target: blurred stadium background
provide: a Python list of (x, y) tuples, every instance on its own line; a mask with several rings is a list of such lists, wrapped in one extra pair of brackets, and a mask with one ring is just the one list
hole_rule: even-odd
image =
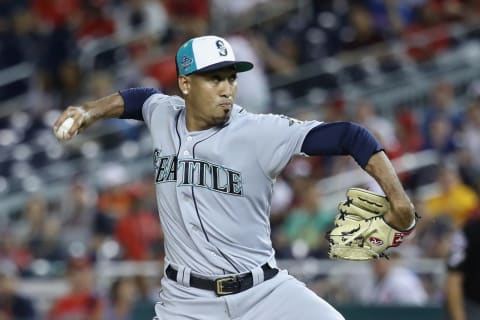
[[(170, 94), (177, 93), (174, 57), (177, 46), (190, 37), (212, 33), (228, 37), (239, 57), (255, 61), (255, 71), (239, 76), (238, 103), (253, 112), (282, 113), (302, 119), (351, 120), (367, 126), (382, 142), (423, 218), (414, 237), (393, 253), (393, 259), (370, 263), (351, 263), (326, 260), (325, 231), (329, 228), (336, 206), (349, 186), (367, 186), (375, 191), (376, 185), (348, 158), (294, 159), (279, 177), (272, 203), (272, 236), (280, 264), (345, 313), (348, 319), (441, 319), (445, 302), (445, 263), (452, 233), (480, 211), (480, 1), (472, 0), (270, 0), (0, 0), (0, 233), (0, 297), (13, 291), (30, 299), (40, 319), (92, 319), (150, 319), (162, 270), (163, 247), (153, 190), (150, 138), (141, 122), (114, 120), (101, 122), (66, 144), (57, 142), (50, 128), (62, 109), (131, 86), (155, 86)], [(87, 317), (70, 318), (59, 315), (69, 308)], [(67, 296), (71, 304), (54, 305), (58, 298)], [(0, 319), (10, 319), (4, 306), (0, 304)], [(80, 310), (86, 296), (87, 310)], [(82, 296), (81, 288), (92, 293)]]

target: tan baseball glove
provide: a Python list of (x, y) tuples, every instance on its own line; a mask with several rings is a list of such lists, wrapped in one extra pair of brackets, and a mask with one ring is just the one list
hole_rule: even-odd
[(334, 222), (334, 228), (326, 235), (329, 242), (329, 257), (335, 259), (358, 260), (368, 260), (386, 256), (385, 252), (388, 248), (399, 246), (407, 235), (412, 232), (416, 224), (417, 218), (415, 220), (415, 225), (409, 229), (401, 231), (387, 224), (382, 216), (390, 210), (390, 204), (387, 198), (364, 189), (358, 188), (350, 188), (347, 192), (347, 200), (338, 205), (339, 213)]

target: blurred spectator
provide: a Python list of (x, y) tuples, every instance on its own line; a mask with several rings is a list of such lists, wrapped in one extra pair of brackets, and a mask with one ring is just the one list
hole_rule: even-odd
[(154, 279), (150, 279), (145, 276), (139, 275), (133, 278), (136, 286), (137, 292), (137, 298), (133, 306), (132, 315), (133, 313), (133, 319), (149, 319), (155, 316), (154, 304), (155, 306), (157, 293), (153, 294), (152, 285)]
[(327, 209), (322, 206), (322, 197), (315, 182), (304, 177), (300, 182), (301, 187), (298, 188), (301, 190), (298, 194), (298, 204), (287, 214), (286, 219), (283, 225), (283, 230), (292, 247), (291, 249), (294, 257), (298, 258), (302, 258), (306, 256), (325, 257), (328, 250), (328, 243), (325, 239), (325, 232), (332, 224), (333, 218), (337, 212), (333, 209)]
[(397, 252), (390, 251), (390, 259), (378, 259), (372, 260), (371, 264), (373, 272), (373, 281), (364, 284), (362, 294), (362, 301), (367, 304), (396, 305), (423, 305), (427, 303), (428, 297), (420, 279), (415, 273), (406, 267), (401, 265)]
[(32, 254), (34, 258), (47, 259), (53, 261), (62, 259), (64, 255), (61, 245), (58, 241), (60, 230), (60, 221), (50, 213), (48, 203), (45, 198), (38, 196), (32, 196), (27, 202), (21, 217), (15, 226), (15, 234), (19, 237), (20, 241), (28, 244), (29, 250)]
[(442, 157), (452, 156), (458, 149), (459, 146), (455, 137), (454, 127), (453, 127), (451, 122), (445, 117), (441, 115), (437, 115), (431, 118), (429, 122), (427, 134), (424, 147), (426, 149), (430, 149), (435, 151)]
[[(407, 154), (412, 154), (420, 151), (423, 146), (423, 139), (418, 121), (414, 111), (404, 106), (398, 106), (399, 111), (395, 112), (394, 119), (395, 135), (398, 142), (395, 146), (398, 148), (391, 150), (387, 150), (387, 154), (393, 158)], [(417, 176), (414, 171), (409, 171), (398, 174), (402, 183), (407, 189), (415, 190), (418, 185)]]
[[(368, 54), (380, 55), (383, 56), (386, 52), (386, 45), (384, 35), (378, 30), (375, 27), (373, 18), (367, 8), (357, 3), (352, 5), (349, 12), (349, 26), (343, 30), (341, 39), (343, 43), (341, 50), (340, 58), (351, 65), (346, 69), (354, 80), (362, 80), (367, 71), (360, 64), (351, 64), (352, 61), (358, 60), (358, 56), (355, 55), (357, 49), (369, 47)], [(354, 55), (353, 60), (350, 58), (352, 50)]]
[(236, 103), (241, 106), (248, 106), (248, 111), (254, 113), (268, 113), (271, 109), (271, 102), (270, 91), (268, 85), (268, 80), (265, 73), (263, 61), (260, 58), (250, 42), (248, 35), (243, 36), (243, 35), (237, 34), (226, 38), (235, 49), (236, 59), (243, 61), (251, 61), (255, 67), (248, 73), (238, 75), (238, 88), (236, 100)]
[(193, 2), (188, 0), (165, 0), (164, 3), (169, 15), (171, 21), (171, 25), (180, 32), (185, 34), (189, 38), (204, 35), (207, 33), (210, 14), (209, 0), (197, 0)]
[(290, 208), (293, 198), (293, 193), (291, 185), (281, 176), (279, 176), (273, 188), (271, 210), (270, 221), (272, 229), (282, 224)]
[(426, 213), (422, 217), (422, 225), (421, 229), (417, 230), (417, 243), (424, 255), (426, 255), (431, 258), (435, 258), (444, 259), (448, 254), (451, 238), (456, 229), (452, 218), (448, 216), (441, 216), (434, 219), (428, 217)]
[(445, 290), (447, 306), (450, 320), (472, 320), (480, 319), (480, 278), (479, 274), (480, 266), (480, 229), (480, 220), (476, 219), (468, 222), (463, 229), (458, 231), (452, 239), (451, 243), (450, 252), (447, 262), (447, 273)]
[(460, 179), (457, 168), (453, 165), (448, 164), (444, 164), (439, 166), (437, 175), (438, 193), (430, 197), (425, 200), (425, 211), (424, 215), (425, 219), (429, 220), (438, 218), (442, 216), (446, 216), (451, 218), (457, 228), (462, 226), (466, 221), (471, 213), (479, 204), (479, 199), (474, 190), (464, 184)]
[(84, 182), (78, 179), (74, 179), (66, 189), (64, 194), (60, 200), (60, 215), (61, 230), (59, 239), (65, 249), (68, 250), (72, 244), (80, 245), (85, 248), (89, 248), (92, 230), (93, 220), (95, 212), (95, 204), (97, 196), (93, 188)]
[(459, 129), (462, 123), (461, 110), (456, 101), (455, 93), (452, 84), (446, 81), (438, 81), (432, 88), (430, 92), (431, 103), (424, 112), (422, 126), (422, 134), (425, 140), (425, 148), (431, 148), (448, 153), (455, 149), (454, 132)]
[(29, 250), (27, 244), (21, 242), (17, 235), (12, 232), (14, 231), (6, 229), (8, 230), (2, 230), (2, 236), (0, 239), (0, 259), (12, 261), (16, 266), (21, 274), (28, 273), (27, 269), (28, 270), (32, 261), (32, 254)]
[(144, 85), (158, 87), (162, 92), (179, 95), (177, 80), (177, 74), (175, 61), (176, 49), (175, 51), (176, 46), (179, 46), (187, 40), (186, 35), (178, 30), (173, 29), (169, 34), (166, 41), (162, 42), (162, 49), (160, 55), (156, 54), (151, 60), (142, 64), (141, 67), (145, 75), (143, 81)]
[(268, 39), (262, 34), (258, 32), (253, 32), (249, 34), (249, 38), (258, 55), (261, 56), (265, 64), (265, 69), (267, 73), (278, 73), (286, 77), (290, 76), (294, 73), (296, 65), (300, 62), (300, 52), (297, 41), (293, 34), (285, 32), (286, 33), (279, 32), (272, 39)]
[[(45, 49), (44, 44), (45, 35), (38, 27), (38, 21), (31, 7), (26, 6), (20, 10), (16, 10), (14, 14), (12, 14), (14, 32), (18, 40), (18, 42), (22, 50), (22, 56), (24, 56), (26, 61), (33, 63), (36, 65), (39, 63)], [(35, 51), (31, 49), (35, 47)]]
[(33, 118), (39, 118), (41, 114), (44, 114), (48, 111), (57, 109), (61, 105), (60, 101), (60, 93), (56, 89), (53, 79), (49, 73), (42, 71), (37, 71), (33, 76), (31, 80), (30, 87), (26, 99), (26, 105), (28, 110)]
[(469, 150), (464, 148), (460, 148), (456, 155), (459, 173), (462, 181), (469, 187), (473, 189), (476, 193), (480, 195), (480, 167), (473, 164), (472, 160), (472, 156)]
[[(478, 18), (480, 15), (480, 2), (476, 0), (466, 0), (464, 4), (463, 17), (466, 27), (470, 27), (478, 25)], [(473, 29), (471, 33), (475, 38), (475, 33), (478, 37), (478, 29), (473, 28)]]
[(480, 193), (480, 113), (480, 96), (471, 103), (471, 104), (466, 111), (465, 123), (462, 131), (460, 135), (461, 143), (461, 150), (459, 162), (463, 180)]
[(374, 133), (379, 139), (391, 158), (399, 148), (399, 143), (395, 134), (395, 130), (393, 126), (392, 122), (381, 116), (375, 107), (372, 101), (365, 99), (355, 104), (354, 109), (354, 114), (353, 119), (360, 124), (364, 126)]
[(30, 299), (18, 293), (17, 286), (17, 269), (14, 263), (8, 260), (0, 260), (0, 320), (36, 320), (38, 316), (33, 303)]
[(132, 200), (126, 189), (125, 183), (126, 184), (128, 177), (128, 173), (123, 165), (111, 162), (104, 165), (99, 171), (100, 190), (97, 205), (97, 212), (94, 219), (94, 232), (96, 236), (101, 238), (110, 236), (114, 234), (115, 224), (119, 218), (125, 216), (130, 212)]
[(283, 176), (279, 176), (273, 188), (271, 208), (270, 213), (271, 235), (273, 246), (276, 252), (276, 255), (281, 258), (291, 258), (292, 255), (289, 241), (286, 236), (282, 226), (289, 212), (294, 196), (292, 187)]
[(139, 318), (134, 318), (133, 309), (134, 304), (137, 292), (133, 278), (121, 277), (114, 280), (110, 287), (108, 298), (105, 309), (105, 313), (102, 319), (105, 320), (134, 320)]
[(417, 1), (406, 1), (384, 0), (366, 0), (365, 2), (368, 8), (371, 12), (377, 29), (381, 30), (385, 35), (400, 35), (403, 29), (414, 21), (414, 11), (416, 7), (422, 4), (423, 0)]
[(115, 237), (123, 249), (123, 258), (127, 260), (150, 260), (158, 257), (159, 251), (159, 247), (164, 247), (160, 241), (162, 237), (158, 215), (150, 208), (143, 207), (143, 194), (134, 195), (131, 211), (124, 216), (120, 217), (115, 227)]
[(110, 72), (104, 71), (95, 71), (90, 75), (87, 87), (88, 98), (96, 100), (114, 91), (115, 84), (114, 81), (113, 76)]
[(402, 149), (402, 153), (413, 153), (418, 151), (422, 149), (423, 143), (423, 138), (420, 129), (418, 121), (414, 112), (400, 106), (401, 107), (396, 107), (401, 110), (395, 114), (395, 135), (398, 141), (400, 141), (400, 148)]
[(33, 0), (32, 5), (35, 13), (45, 27), (50, 29), (56, 27), (63, 26), (71, 21), (76, 18), (76, 15), (80, 14), (81, 10), (82, 0), (64, 0), (60, 1), (54, 0)]
[[(62, 105), (74, 103), (73, 99), (79, 91), (78, 86), (81, 82), (79, 78), (80, 72), (76, 63), (75, 58), (78, 53), (78, 49), (73, 32), (67, 26), (58, 27), (47, 33), (43, 41), (44, 51), (40, 51), (41, 59), (39, 59), (38, 70), (47, 74), (51, 78), (51, 82), (62, 99), (59, 103)], [(64, 89), (69, 91), (64, 93)], [(73, 100), (68, 100), (69, 96)]]
[(378, 44), (382, 44), (385, 40), (381, 32), (376, 29), (374, 23), (371, 13), (367, 8), (358, 3), (350, 7), (350, 24), (351, 28), (349, 36), (344, 38), (343, 52)]
[[(15, 66), (25, 61), (25, 57), (19, 40), (14, 31), (12, 23), (12, 18), (7, 16), (0, 16), (0, 70)], [(0, 87), (0, 100), (5, 100), (26, 92), (27, 88), (27, 83), (22, 79)]]
[(407, 52), (410, 57), (416, 61), (421, 62), (429, 61), (430, 60), (437, 55), (445, 51), (451, 44), (451, 40), (449, 35), (448, 28), (440, 13), (434, 9), (434, 1), (426, 1), (426, 4), (415, 7), (415, 21), (407, 26), (404, 30), (402, 38), (407, 47)]
[(59, 83), (58, 84), (61, 89), (61, 105), (73, 105), (78, 102), (79, 99), (83, 93), (82, 78), (82, 72), (80, 67), (76, 61), (72, 59), (65, 60), (59, 67), (57, 75)]
[(0, 15), (0, 38), (2, 45), (0, 48), (0, 68), (4, 68), (15, 65), (24, 61), (24, 57), (19, 43), (15, 33), (13, 24), (12, 17)]
[(460, 20), (464, 18), (465, 11), (465, 2), (469, 2), (462, 0), (427, 0), (425, 5), (428, 9), (437, 13), (441, 20), (447, 22), (456, 21)]
[(345, 101), (343, 97), (339, 95), (334, 95), (328, 99), (322, 104), (320, 106), (320, 111), (322, 114), (321, 118), (317, 120), (328, 122), (339, 121), (344, 121), (348, 118), (346, 112), (346, 106)]
[(96, 5), (92, 3), (87, 3), (84, 7), (82, 11), (79, 24), (76, 28), (76, 35), (77, 39), (80, 43), (84, 45), (89, 41), (105, 37), (112, 36), (115, 32), (115, 28), (116, 28), (114, 20), (105, 12), (105, 8), (99, 5)]
[(72, 257), (68, 262), (68, 266), (67, 275), (70, 288), (68, 293), (56, 299), (48, 313), (47, 319), (52, 320), (103, 320), (104, 310), (104, 302), (95, 292), (94, 283), (94, 276), (91, 262), (86, 257)]

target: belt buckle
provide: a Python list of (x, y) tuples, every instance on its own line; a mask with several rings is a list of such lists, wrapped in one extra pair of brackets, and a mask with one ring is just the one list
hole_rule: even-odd
[(238, 292), (234, 289), (230, 289), (232, 290), (228, 291), (224, 289), (224, 285), (225, 283), (237, 281), (237, 277), (233, 276), (231, 276), (229, 277), (219, 278), (215, 280), (216, 284), (216, 292), (217, 296), (223, 296), (232, 294)]

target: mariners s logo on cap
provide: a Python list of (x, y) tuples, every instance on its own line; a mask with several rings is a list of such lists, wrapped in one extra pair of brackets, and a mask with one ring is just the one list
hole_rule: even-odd
[(223, 41), (221, 40), (217, 40), (216, 43), (217, 48), (220, 55), (221, 56), (226, 56), (228, 53), (227, 49), (226, 49)]
[(206, 72), (227, 67), (234, 67), (237, 72), (244, 72), (253, 68), (253, 63), (246, 61), (240, 61), (236, 60), (232, 47), (225, 39), (217, 36), (203, 36), (190, 39), (179, 48), (176, 57), (176, 64), (179, 75), (187, 75), (198, 72)]

